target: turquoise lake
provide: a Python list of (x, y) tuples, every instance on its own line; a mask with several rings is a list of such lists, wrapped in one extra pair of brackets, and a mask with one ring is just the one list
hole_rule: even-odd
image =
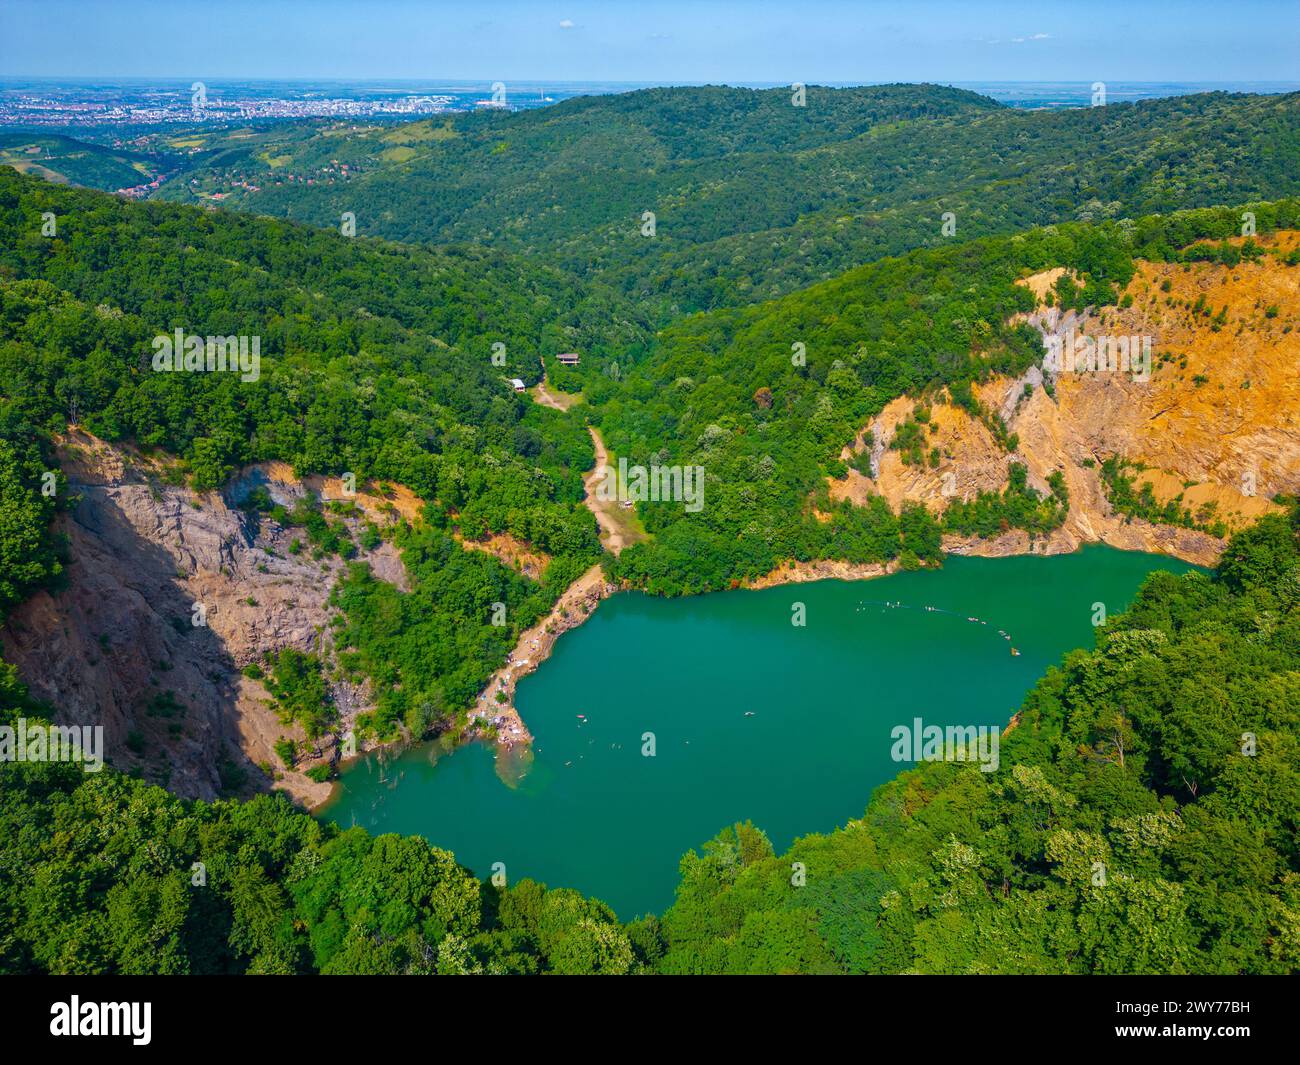
[[(856, 582), (831, 581), (669, 600), (625, 592), (603, 602), (586, 623), (560, 637), (550, 658), (519, 684), (516, 705), (536, 738), (534, 762), (511, 787), (497, 773), (494, 752), (477, 743), (443, 754), (434, 743), (361, 759), (347, 770), (323, 818), (380, 832), (422, 835), (483, 877), (501, 862), (510, 881), (528, 877), (602, 898), (624, 919), (664, 909), (672, 903), (679, 858), (737, 820), (751, 820), (766, 832), (779, 853), (799, 835), (832, 829), (861, 815), (873, 789), (908, 766), (891, 760), (891, 728), (921, 718), (923, 723), (1004, 726), (1043, 671), (1073, 647), (1092, 647), (1094, 603), (1113, 614), (1127, 607), (1145, 576), (1157, 568), (1180, 573), (1194, 568), (1171, 558), (1091, 546), (1069, 556), (947, 559), (942, 569)], [(654, 733), (655, 756), (642, 755), (644, 733)], [(803, 603), (806, 625), (792, 625), (795, 603)]]

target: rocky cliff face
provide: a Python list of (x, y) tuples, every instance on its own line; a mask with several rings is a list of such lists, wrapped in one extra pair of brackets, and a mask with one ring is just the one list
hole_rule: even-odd
[[(329, 640), (327, 597), (343, 565), (336, 557), (317, 561), (288, 549), (296, 532), (235, 508), (250, 486), (262, 483), (278, 501), (290, 505), (306, 491), (285, 469), (254, 468), (236, 480), (227, 492), (198, 495), (169, 483), (167, 465), (74, 431), (61, 443), (60, 459), (76, 504), (59, 523), (70, 542), (71, 559), (62, 590), (39, 593), (12, 613), (0, 637), (6, 658), (15, 664), (34, 695), (57, 709), (60, 722), (104, 726), (107, 757), (119, 769), (138, 772), (184, 796), (212, 799), (219, 794), (280, 787), (306, 803), (322, 802), (330, 788), (282, 766), (272, 747), (281, 736), (305, 741), (300, 727), (282, 724), (262, 683), (241, 675), (240, 668), (284, 647), (320, 652)], [(341, 735), (368, 704), (365, 692), (335, 680), (332, 693), (342, 717)], [(386, 542), (374, 552), (361, 554), (381, 578), (404, 580), (401, 561)], [(333, 757), (337, 736), (320, 741), (300, 769)]]
[[(1149, 483), (1161, 503), (1180, 495), (1193, 512), (1212, 502), (1217, 517), (1233, 530), (1276, 508), (1272, 495), (1300, 492), (1300, 268), (1283, 266), (1272, 257), (1237, 265), (1142, 263), (1126, 291), (1131, 306), (1079, 316), (1042, 305), (1027, 320), (1045, 334), (1152, 337), (1153, 366), (1148, 380), (1113, 371), (1046, 373), (1035, 366), (1021, 380), (994, 379), (976, 391), (985, 408), (998, 412), (1019, 441), (1014, 455), (1000, 447), (988, 427), (961, 409), (939, 403), (932, 406), (925, 448), (939, 448), (940, 466), (907, 466), (888, 444), (919, 401), (915, 396), (896, 399), (867, 427), (874, 435), (874, 479), (854, 471), (830, 484), (832, 497), (862, 501), (871, 494), (882, 494), (896, 510), (906, 500), (919, 500), (939, 512), (950, 500), (1005, 488), (1009, 462), (1025, 462), (1031, 485), (1046, 492), (1048, 474), (1061, 470), (1070, 492), (1070, 513), (1064, 526), (1036, 543), (1017, 530), (991, 540), (949, 539), (945, 546), (952, 552), (991, 555), (1068, 552), (1087, 542), (1165, 553), (1204, 565), (1215, 563), (1224, 543), (1206, 533), (1130, 520), (1113, 512), (1100, 479), (1099, 463), (1115, 455), (1146, 466), (1137, 483)], [(1041, 300), (1062, 270), (1025, 279)], [(1300, 233), (1283, 233), (1263, 242), (1286, 252), (1300, 245)], [(841, 454), (846, 460), (868, 449), (862, 433)]]

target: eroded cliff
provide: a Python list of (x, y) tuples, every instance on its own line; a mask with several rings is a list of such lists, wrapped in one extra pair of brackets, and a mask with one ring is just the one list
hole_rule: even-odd
[[(1080, 316), (1046, 305), (1045, 298), (1060, 269), (1024, 279), (1041, 303), (1026, 320), (1045, 335), (1152, 337), (1150, 376), (1106, 370), (1055, 372), (1035, 367), (1018, 380), (996, 378), (975, 389), (983, 408), (998, 415), (1018, 441), (1013, 452), (1000, 445), (988, 423), (938, 397), (902, 397), (889, 404), (841, 454), (847, 461), (870, 450), (873, 477), (850, 468), (846, 477), (830, 481), (831, 498), (865, 499), (879, 493), (896, 509), (906, 500), (922, 501), (938, 512), (950, 502), (1006, 487), (1010, 462), (1024, 462), (1030, 485), (1046, 493), (1048, 475), (1060, 470), (1070, 493), (1070, 511), (1063, 526), (1035, 542), (1020, 529), (989, 539), (948, 537), (944, 545), (951, 552), (998, 555), (1035, 551), (1058, 554), (1095, 540), (1128, 549), (1163, 552), (1200, 564), (1213, 564), (1224, 540), (1194, 528), (1156, 524), (1115, 512), (1102, 481), (1101, 464), (1113, 456), (1132, 462), (1135, 488), (1148, 483), (1161, 504), (1181, 495), (1183, 506), (1232, 530), (1277, 507), (1272, 496), (1300, 492), (1300, 272), (1269, 256), (1235, 265), (1141, 262), (1118, 307)], [(888, 446), (919, 402), (930, 406), (924, 448), (938, 450), (938, 463), (907, 464), (901, 451)], [(1300, 245), (1300, 234), (1286, 231), (1261, 242), (1284, 253)]]

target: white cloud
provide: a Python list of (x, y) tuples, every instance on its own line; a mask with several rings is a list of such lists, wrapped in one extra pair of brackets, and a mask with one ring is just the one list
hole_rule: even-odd
[(565, 18), (560, 21), (559, 26), (562, 29), (571, 29), (575, 27), (575, 23), (570, 19)]
[(1037, 33), (1032, 35), (1010, 38), (1005, 42), (1000, 39), (994, 38), (990, 39), (974, 38), (973, 42), (988, 45), (998, 45), (1004, 43), (1018, 44), (1035, 41), (1052, 39), (1052, 35), (1048, 33)]

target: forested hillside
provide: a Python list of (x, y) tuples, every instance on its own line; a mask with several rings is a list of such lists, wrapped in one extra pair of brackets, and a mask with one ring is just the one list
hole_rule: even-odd
[(141, 153), (103, 147), (62, 135), (42, 132), (12, 133), (0, 132), (0, 164), (50, 180), (110, 191), (140, 185), (154, 177), (163, 165), (161, 160)]
[[(562, 275), (475, 249), (424, 250), (357, 241), (295, 225), (160, 204), (125, 203), (108, 196), (58, 187), (0, 170), (0, 430), (5, 474), (0, 503), (6, 516), (0, 610), (60, 568), (46, 525), (60, 497), (39, 494), (41, 472), (54, 467), (47, 442), (74, 423), (109, 441), (126, 441), (178, 455), (195, 489), (217, 489), (244, 463), (279, 459), (306, 473), (346, 473), (405, 484), (429, 502), (426, 526), (398, 545), (411, 553), (412, 591), (399, 594), (357, 569), (347, 586), (345, 614), (401, 611), (410, 615), (399, 646), (368, 654), (373, 627), (354, 635), (359, 668), (384, 677), (377, 731), (389, 736), (399, 720), (421, 733), (443, 713), (462, 710), (504, 658), (518, 633), (543, 614), (566, 585), (600, 555), (595, 523), (583, 504), (582, 472), (593, 464), (591, 443), (578, 417), (539, 407), (510, 390), (509, 373), (537, 374), (537, 352), (576, 329), (594, 345), (636, 342), (639, 326), (594, 311)], [(153, 338), (179, 328), (196, 335), (254, 335), (261, 339), (260, 377), (249, 382), (232, 373), (156, 373), (150, 365)], [(510, 532), (553, 556), (541, 583), (516, 575), (490, 555), (464, 550), (450, 535), (457, 522), (475, 531)], [(348, 547), (316, 517), (312, 542), (345, 553)], [(41, 236), (41, 213), (59, 218), (58, 237)], [(492, 625), (492, 603), (506, 603), (509, 625)], [(506, 366), (492, 365), (492, 342), (509, 352)]]
[[(1209, 209), (1124, 222), (1075, 223), (886, 258), (779, 300), (685, 318), (652, 338), (620, 298), (599, 287), (584, 297), (570, 276), (503, 254), (456, 248), (434, 251), (345, 237), (289, 223), (159, 204), (137, 204), (0, 174), (0, 285), (5, 424), (58, 432), (74, 421), (100, 436), (165, 449), (186, 459), (195, 488), (216, 488), (244, 463), (279, 458), (304, 473), (341, 473), (397, 481), (434, 503), (429, 530), (400, 541), (431, 590), (465, 562), (464, 579), (432, 595), (447, 623), (472, 616), (477, 636), (449, 659), (431, 662), (416, 649), (423, 627), (412, 614), (402, 648), (369, 640), (367, 626), (349, 629), (369, 673), (391, 679), (391, 662), (410, 660), (405, 695), (386, 695), (385, 723), (464, 706), (521, 629), (488, 628), (489, 605), (500, 600), (524, 628), (600, 553), (580, 474), (593, 462), (582, 418), (600, 425), (613, 452), (632, 461), (702, 466), (708, 503), (697, 513), (676, 505), (640, 508), (651, 538), (610, 562), (612, 576), (660, 594), (707, 591), (764, 576), (785, 560), (926, 563), (941, 557), (942, 518), (923, 507), (833, 503), (818, 493), (826, 477), (842, 475), (839, 449), (895, 396), (926, 393), (979, 414), (970, 386), (996, 372), (1013, 378), (1042, 357), (1040, 334), (1008, 320), (1034, 305), (1020, 278), (1048, 267), (1069, 267), (1081, 283), (1060, 288), (1063, 306), (1109, 305), (1132, 274), (1134, 256), (1166, 259), (1201, 238), (1222, 239), (1239, 231), (1242, 209)], [(262, 337), (262, 380), (244, 384), (235, 375), (147, 373), (150, 338), (180, 326), (196, 333), (256, 333)], [(594, 367), (556, 371), (559, 383), (584, 389), (588, 404), (564, 414), (511, 393), (506, 375), (536, 376), (536, 355), (575, 338), (605, 353), (646, 352), (618, 381)], [(490, 558), (466, 557), (444, 530), (454, 521), (518, 537), (555, 557), (543, 588), (501, 587), (502, 570), (473, 585)], [(402, 609), (387, 586), (357, 576), (340, 602), (351, 617)], [(1053, 515), (1015, 486), (994, 517), (1038, 531)], [(1252, 205), (1260, 231), (1300, 224), (1297, 201)], [(40, 236), (40, 216), (50, 209), (63, 221), (58, 238)], [(957, 513), (948, 520), (956, 532), (990, 517)], [(50, 502), (21, 504), (27, 523), (41, 520)], [(498, 337), (508, 352), (507, 366), (493, 366), (490, 346)], [(52, 555), (30, 572), (38, 576), (58, 566)]]
[[(4, 320), (13, 340), (53, 347), (43, 360), (21, 360), (11, 348), (5, 394), (8, 406), (53, 431), (78, 421), (109, 439), (126, 438), (171, 450), (189, 461), (199, 487), (219, 485), (236, 465), (259, 459), (279, 458), (302, 470), (395, 478), (437, 497), (436, 457), (459, 424), (481, 441), (513, 451), (513, 432), (525, 420), (553, 426), (560, 420), (511, 393), (505, 380), (512, 372), (537, 376), (537, 354), (572, 340), (620, 352), (643, 342), (639, 325), (597, 308), (563, 275), (502, 254), (459, 248), (431, 251), (345, 238), (296, 225), (164, 205), (131, 204), (104, 195), (58, 188), (0, 170), (0, 272), (13, 302)], [(262, 380), (245, 383), (232, 374), (147, 372), (152, 338), (178, 328), (194, 334), (260, 336)], [(41, 236), (41, 214), (49, 211), (60, 220), (56, 237)], [(503, 344), (504, 363), (493, 365), (491, 344)], [(72, 323), (52, 327), (48, 314), (72, 316)]]
[[(790, 89), (674, 88), (577, 99), (526, 113), (473, 115), (358, 131), (327, 128), (308, 138), (290, 132), (281, 145), (217, 148), (198, 170), (164, 185), (161, 196), (186, 199), (220, 190), (237, 208), (337, 227), (344, 212), (354, 212), (359, 232), (423, 244), (462, 240), (528, 253), (589, 278), (600, 278), (652, 308), (662, 320), (680, 311), (743, 304), (789, 292), (885, 255), (1049, 223), (1111, 219), (1300, 193), (1300, 97), (1211, 94), (1043, 113), (1009, 109), (969, 92), (935, 86), (900, 85), (849, 89), (807, 88), (805, 107), (792, 106)], [(654, 237), (642, 236), (644, 211), (656, 214)], [(954, 213), (955, 233), (942, 231), (945, 211)]]

